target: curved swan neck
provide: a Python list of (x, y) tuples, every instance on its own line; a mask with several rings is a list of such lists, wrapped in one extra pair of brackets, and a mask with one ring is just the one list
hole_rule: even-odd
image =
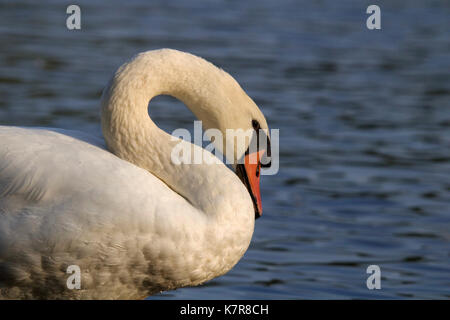
[[(103, 132), (108, 148), (116, 155), (154, 174), (206, 215), (229, 221), (233, 219), (244, 220), (247, 227), (253, 226), (254, 215), (251, 201), (247, 191), (236, 175), (223, 164), (209, 165), (174, 165), (170, 157), (174, 146), (180, 142), (157, 127), (151, 120), (148, 114), (148, 103), (155, 96), (162, 94), (170, 95), (182, 101), (203, 123), (204, 128), (220, 128), (224, 110), (219, 103), (230, 96), (223, 88), (241, 89), (230, 75), (201, 58), (173, 50), (165, 49), (141, 54), (119, 69), (109, 83), (102, 96), (102, 124)], [(191, 145), (194, 149), (199, 147)]]
[[(203, 59), (190, 54), (169, 49), (163, 49), (139, 54), (128, 63), (120, 67), (106, 89), (102, 98), (102, 116), (113, 126), (119, 119), (113, 117), (118, 113), (123, 113), (125, 108), (130, 118), (133, 114), (136, 120), (142, 120), (141, 125), (152, 123), (148, 116), (148, 103), (154, 97), (160, 95), (170, 95), (182, 101), (194, 114), (197, 118), (203, 121), (204, 128), (218, 127), (219, 123), (218, 119), (224, 115), (224, 111), (217, 102), (225, 96), (221, 85), (225, 82), (238, 86), (234, 79), (225, 72)], [(102, 122), (103, 126), (108, 124)]]

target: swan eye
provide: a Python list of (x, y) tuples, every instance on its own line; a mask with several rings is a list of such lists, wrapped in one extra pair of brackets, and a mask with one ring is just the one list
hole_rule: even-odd
[(256, 130), (260, 129), (260, 125), (258, 121), (256, 120), (252, 120), (252, 127)]

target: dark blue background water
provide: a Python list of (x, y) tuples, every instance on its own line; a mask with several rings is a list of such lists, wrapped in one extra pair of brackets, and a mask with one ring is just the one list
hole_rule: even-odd
[[(237, 79), (265, 113), (271, 128), (280, 128), (280, 170), (277, 176), (264, 176), (262, 180), (264, 215), (257, 222), (252, 245), (242, 260), (231, 272), (200, 287), (182, 289), (162, 294), (157, 298), (234, 298), (450, 298), (450, 31), (450, 6), (448, 1), (380, 1), (382, 30), (370, 31), (366, 27), (368, 1), (125, 1), (77, 1), (82, 10), (82, 31), (68, 31), (65, 26), (67, 1), (9, 1), (1, 0), (0, 8), (0, 124), (62, 127), (100, 134), (99, 101), (101, 91), (114, 70), (135, 53), (166, 46), (202, 56), (228, 71)], [(192, 128), (193, 115), (174, 99), (159, 97), (150, 105), (150, 113), (158, 124), (169, 131), (179, 127)], [(368, 290), (366, 286), (366, 267), (371, 264), (380, 265), (382, 275), (381, 290)]]

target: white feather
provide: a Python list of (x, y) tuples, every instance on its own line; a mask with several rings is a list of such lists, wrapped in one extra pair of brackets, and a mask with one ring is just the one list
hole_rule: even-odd
[[(207, 165), (174, 165), (170, 160), (170, 152), (176, 142), (152, 123), (147, 113), (147, 103), (155, 94), (166, 93), (178, 97), (202, 120), (221, 129), (232, 127), (247, 129), (253, 116), (266, 125), (265, 119), (254, 103), (228, 74), (200, 58), (173, 50), (157, 50), (142, 54), (120, 68), (108, 85), (102, 98), (102, 125), (109, 151), (103, 141), (80, 132), (54, 129), (8, 127), (0, 126), (0, 298), (143, 298), (152, 293), (201, 283), (225, 273), (235, 265), (247, 249), (253, 232), (254, 216), (252, 201), (247, 191), (236, 175), (223, 164)], [(81, 270), (81, 289), (68, 289), (66, 283), (69, 276), (66, 272), (68, 265), (78, 265)], [(206, 157), (214, 157), (209, 152), (203, 151)], [(237, 119), (245, 118), (247, 125)]]

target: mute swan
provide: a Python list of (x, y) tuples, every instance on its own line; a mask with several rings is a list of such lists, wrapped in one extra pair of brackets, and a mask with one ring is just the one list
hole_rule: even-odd
[[(148, 104), (152, 97), (162, 94), (170, 95), (180, 100), (202, 121), (205, 128), (217, 128), (223, 133), (228, 129), (267, 129), (267, 123), (261, 111), (229, 74), (199, 57), (170, 48), (141, 53), (120, 67), (105, 88), (101, 99), (103, 141), (80, 132), (57, 129), (27, 128), (0, 126), (0, 298), (79, 299), (127, 299), (142, 298), (160, 291), (201, 284), (230, 270), (247, 250), (253, 233), (255, 217), (261, 214), (261, 201), (259, 193), (259, 165), (235, 165), (238, 176), (224, 164), (173, 164), (170, 157), (174, 145), (181, 142), (157, 127), (148, 116)], [(68, 288), (68, 266), (79, 266), (81, 288)], [(214, 158), (212, 154), (195, 145), (188, 147), (201, 150), (206, 158)], [(243, 151), (235, 148), (234, 161), (244, 156)], [(258, 150), (259, 157), (268, 150)]]

